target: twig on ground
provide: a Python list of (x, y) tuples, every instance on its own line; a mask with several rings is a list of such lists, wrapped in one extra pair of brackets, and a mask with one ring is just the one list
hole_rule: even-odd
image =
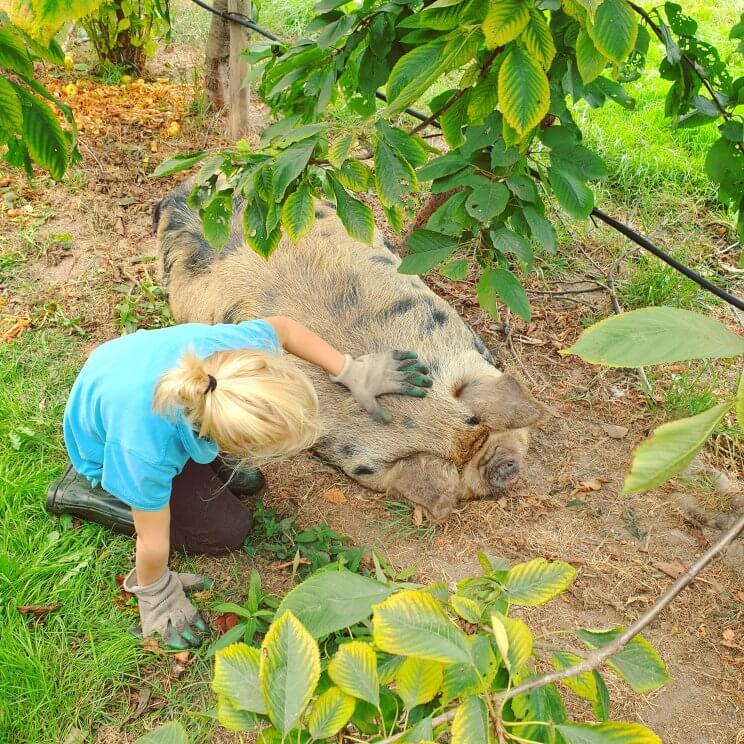
[(574, 289), (550, 291), (538, 290), (527, 290), (527, 294), (548, 295), (556, 296), (577, 294), (590, 293), (602, 291), (607, 291), (608, 288), (604, 285), (598, 283), (598, 286), (589, 288)]
[[(494, 697), (495, 702), (502, 703), (518, 695), (527, 693), (551, 683), (563, 680), (596, 669), (611, 656), (621, 651), (632, 639), (653, 622), (684, 588), (691, 584), (698, 574), (744, 530), (744, 514), (711, 548), (702, 555), (663, 593), (649, 610), (642, 615), (611, 643), (604, 646), (590, 654), (584, 661), (556, 672), (545, 675), (504, 691)], [(452, 709), (432, 719), (432, 727), (435, 728), (454, 719), (456, 709)], [(405, 736), (405, 731), (380, 741), (379, 744), (392, 744)]]
[(83, 139), (79, 139), (78, 141), (81, 146), (86, 150), (97, 165), (103, 175), (105, 176), (105, 171), (100, 161), (94, 152), (90, 147)]

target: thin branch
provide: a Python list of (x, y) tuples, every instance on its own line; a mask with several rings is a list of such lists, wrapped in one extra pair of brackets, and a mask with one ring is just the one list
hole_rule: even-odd
[(600, 284), (598, 286), (590, 288), (584, 288), (572, 290), (545, 291), (543, 290), (527, 290), (527, 294), (546, 295), (550, 295), (554, 296), (578, 294), (599, 292), (603, 292), (607, 291), (608, 287)]

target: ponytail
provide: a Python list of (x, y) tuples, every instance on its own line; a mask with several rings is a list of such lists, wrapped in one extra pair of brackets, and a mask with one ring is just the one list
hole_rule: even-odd
[(213, 439), (223, 453), (256, 462), (298, 452), (311, 446), (317, 435), (317, 396), (310, 380), (296, 365), (284, 357), (253, 349), (242, 349), (216, 352), (203, 359), (191, 352), (184, 354), (178, 366), (162, 375), (154, 392), (153, 411), (169, 418), (175, 418), (179, 411), (200, 436)]

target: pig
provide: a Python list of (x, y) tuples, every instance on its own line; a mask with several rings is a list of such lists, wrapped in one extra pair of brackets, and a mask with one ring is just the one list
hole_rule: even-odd
[(186, 205), (192, 182), (185, 181), (155, 206), (153, 219), (171, 311), (177, 322), (233, 323), (252, 318), (283, 314), (303, 323), (341, 351), (356, 356), (390, 349), (415, 350), (431, 371), (433, 386), (425, 400), (386, 395), (382, 403), (394, 416), (389, 424), (380, 423), (360, 411), (354, 400), (319, 369), (298, 360), (316, 388), (320, 404), (319, 437), (314, 448), (321, 458), (372, 491), (389, 493), (421, 507), (433, 522), (444, 520), (460, 502), (478, 498), (502, 496), (516, 480), (529, 445), (530, 429), (540, 420), (542, 408), (513, 376), (500, 370), (482, 341), (449, 304), (428, 288), (419, 277), (398, 273), (400, 259), (377, 231), (370, 246), (348, 236), (332, 204), (317, 200), (314, 227), (295, 247), (285, 238), (267, 261), (245, 244), (242, 223), (245, 200), (236, 196), (228, 243), (219, 253), (204, 238), (200, 217)]

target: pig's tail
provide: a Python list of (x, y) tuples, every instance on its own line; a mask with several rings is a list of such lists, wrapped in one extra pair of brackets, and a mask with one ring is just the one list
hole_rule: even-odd
[(200, 436), (213, 439), (223, 453), (256, 463), (302, 450), (311, 446), (317, 435), (317, 396), (309, 379), (290, 359), (260, 350), (243, 349), (217, 352), (203, 359), (188, 351), (181, 359), (179, 366), (163, 374), (156, 387), (153, 402), (153, 411), (170, 418), (182, 415)]

